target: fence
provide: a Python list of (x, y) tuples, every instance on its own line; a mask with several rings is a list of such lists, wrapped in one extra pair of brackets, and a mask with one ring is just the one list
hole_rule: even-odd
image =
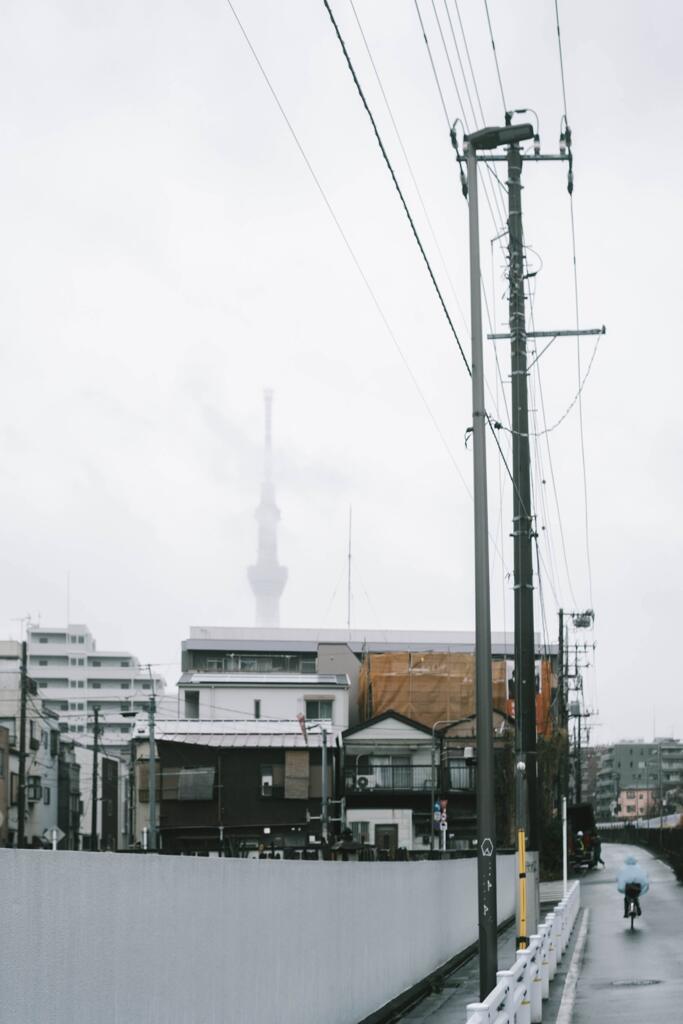
[(537, 1024), (543, 1020), (543, 1000), (548, 998), (550, 986), (570, 938), (580, 906), (580, 882), (574, 881), (569, 888), (567, 894), (546, 918), (537, 935), (532, 936), (528, 949), (518, 952), (513, 968), (497, 972), (497, 985), (482, 1003), (469, 1004), (467, 1024)]
[(601, 832), (603, 841), (640, 845), (648, 849), (657, 856), (662, 857), (670, 863), (679, 881), (683, 881), (683, 828), (678, 827), (668, 828), (640, 828), (632, 826), (627, 826), (619, 828), (613, 826)]
[(429, 795), (433, 784), (437, 789), (446, 789), (450, 792), (459, 791), (474, 791), (475, 783), (475, 768), (466, 765), (450, 764), (441, 770), (437, 769), (432, 772), (431, 766), (401, 766), (376, 764), (366, 769), (347, 769), (345, 775), (346, 792), (356, 792), (383, 790), (411, 792), (422, 792)]
[[(0, 1002), (3, 1020), (47, 1024), (126, 1024), (138, 1020), (151, 1024), (219, 1024), (276, 1021), (283, 1024), (357, 1024), (477, 940), (476, 860), (383, 864), (277, 861), (0, 850), (0, 918), (7, 941), (0, 963)], [(515, 857), (498, 855), (498, 913), (501, 921), (514, 913)]]

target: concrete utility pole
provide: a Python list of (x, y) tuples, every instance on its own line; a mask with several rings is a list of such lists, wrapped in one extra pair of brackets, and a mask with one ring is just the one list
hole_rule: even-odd
[(25, 828), (26, 806), (26, 723), (28, 683), (27, 672), (27, 643), (23, 640), (21, 651), (20, 684), (20, 720), (19, 753), (18, 801), (17, 844), (20, 849), (26, 846)]
[(567, 686), (568, 682), (565, 671), (565, 653), (564, 636), (565, 632), (564, 619), (564, 611), (560, 607), (559, 612), (558, 659), (558, 687), (560, 699), (560, 727), (566, 731), (565, 749), (562, 760), (560, 776), (560, 805), (562, 800), (568, 801), (569, 795), (569, 766), (570, 750), (569, 727), (569, 707)]
[(155, 739), (155, 713), (156, 707), (154, 694), (152, 694), (149, 704), (149, 749), (148, 772), (149, 778), (148, 783), (149, 803), (148, 801), (149, 813), (148, 849), (154, 852), (157, 848), (156, 805), (156, 762)]
[(93, 765), (92, 790), (91, 825), (91, 850), (95, 851), (99, 850), (99, 839), (97, 827), (98, 780), (98, 742), (100, 729), (99, 722), (99, 706), (94, 706)]
[(321, 798), (321, 832), (324, 842), (328, 844), (329, 838), (329, 829), (328, 825), (329, 811), (328, 778), (327, 755), (327, 732), (324, 726), (321, 726), (321, 771), (322, 775)]
[(466, 142), (469, 221), (471, 313), (472, 413), (474, 480), (475, 602), (476, 646), (477, 824), (477, 858), (478, 878), (480, 997), (482, 1001), (496, 985), (497, 957), (496, 849), (493, 739), (488, 530), (486, 448), (486, 418), (484, 386), (479, 226), (478, 215), (478, 181), (476, 141), (470, 137)]
[[(532, 855), (539, 850), (538, 820), (539, 816), (536, 731), (536, 704), (532, 545), (534, 534), (531, 504), (526, 325), (525, 316), (524, 259), (521, 196), (522, 155), (518, 144), (514, 143), (508, 147), (509, 311), (511, 342), (511, 380), (513, 475), (514, 627), (516, 754), (525, 766), (526, 788), (523, 784), (518, 787), (517, 828), (526, 832), (526, 850)], [(506, 115), (507, 124), (511, 122), (511, 115)]]

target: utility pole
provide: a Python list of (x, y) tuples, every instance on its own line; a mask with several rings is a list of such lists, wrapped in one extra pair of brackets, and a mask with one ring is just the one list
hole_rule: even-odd
[(100, 729), (99, 722), (99, 706), (94, 706), (94, 713), (93, 765), (92, 790), (91, 825), (91, 851), (99, 851), (99, 841), (97, 825), (98, 783), (98, 742)]
[(323, 724), (321, 727), (321, 767), (322, 777), (321, 800), (321, 830), (323, 841), (327, 844), (329, 840), (328, 827), (329, 806), (328, 785), (327, 748), (327, 732)]
[(348, 541), (348, 564), (347, 587), (347, 630), (350, 636), (351, 628), (351, 614), (352, 592), (351, 585), (352, 575), (352, 506), (349, 506)]
[[(474, 490), (475, 604), (477, 783), (476, 795), (480, 997), (483, 1001), (496, 984), (497, 958), (496, 847), (493, 737), (488, 530), (486, 445), (486, 416), (484, 390), (478, 188), (477, 147), (476, 137), (466, 138), (467, 174), (467, 188), (469, 201), (469, 237), (471, 314), (472, 414)], [(492, 138), (489, 149), (499, 143)]]
[(583, 715), (580, 713), (577, 717), (577, 732), (576, 755), (576, 803), (579, 804), (582, 802), (582, 775), (581, 752), (582, 730), (582, 721)]
[(564, 611), (560, 607), (559, 612), (558, 659), (558, 686), (560, 702), (560, 717), (559, 724), (566, 734), (560, 774), (560, 806), (563, 798), (568, 802), (569, 794), (569, 763), (570, 751), (569, 728), (569, 714), (567, 686), (568, 682), (565, 671), (564, 618)]
[(148, 846), (149, 851), (157, 851), (156, 804), (156, 762), (155, 739), (155, 713), (156, 707), (154, 694), (152, 694), (149, 704), (149, 753), (148, 768), (149, 780), (148, 784), (149, 790), (149, 813)]
[(26, 847), (25, 825), (26, 809), (26, 723), (28, 683), (27, 672), (27, 643), (24, 639), (21, 650), (20, 685), (20, 720), (19, 753), (18, 803), (17, 842), (18, 848)]
[[(512, 415), (514, 594), (514, 635), (516, 746), (518, 756), (525, 765), (526, 787), (519, 786), (520, 795), (527, 797), (517, 809), (517, 828), (527, 832), (526, 848), (530, 854), (539, 850), (538, 821), (539, 816), (536, 738), (536, 704), (532, 542), (534, 534), (531, 507), (530, 462), (524, 274), (524, 259), (521, 196), (522, 155), (518, 143), (513, 143), (508, 148), (509, 313), (511, 340), (511, 393)], [(506, 123), (511, 124), (511, 115), (507, 114)]]
[[(537, 886), (538, 877), (539, 821), (537, 759), (534, 612), (532, 541), (534, 536), (531, 504), (530, 461), (523, 239), (521, 193), (522, 154), (518, 142), (507, 148), (508, 188), (509, 309), (511, 344), (511, 394), (512, 416), (514, 612), (515, 717), (516, 789), (515, 803), (518, 856), (524, 880), (518, 907), (518, 948), (527, 948), (529, 934), (535, 933), (538, 925)], [(506, 114), (506, 123), (511, 125), (511, 114)]]

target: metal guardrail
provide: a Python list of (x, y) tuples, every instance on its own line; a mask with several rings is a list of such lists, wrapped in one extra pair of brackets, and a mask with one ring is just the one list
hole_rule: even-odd
[(532, 936), (529, 947), (518, 952), (512, 969), (497, 972), (497, 984), (482, 1003), (472, 1003), (467, 1006), (467, 1024), (537, 1024), (543, 1020), (543, 1001), (549, 997), (550, 984), (568, 944), (580, 907), (580, 882), (574, 881), (569, 885), (567, 893), (546, 917), (537, 934)]

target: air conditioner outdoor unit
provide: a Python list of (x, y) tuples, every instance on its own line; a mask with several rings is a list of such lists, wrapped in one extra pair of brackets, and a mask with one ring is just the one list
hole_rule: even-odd
[(356, 778), (355, 788), (359, 791), (367, 791), (375, 788), (375, 775), (358, 775)]

